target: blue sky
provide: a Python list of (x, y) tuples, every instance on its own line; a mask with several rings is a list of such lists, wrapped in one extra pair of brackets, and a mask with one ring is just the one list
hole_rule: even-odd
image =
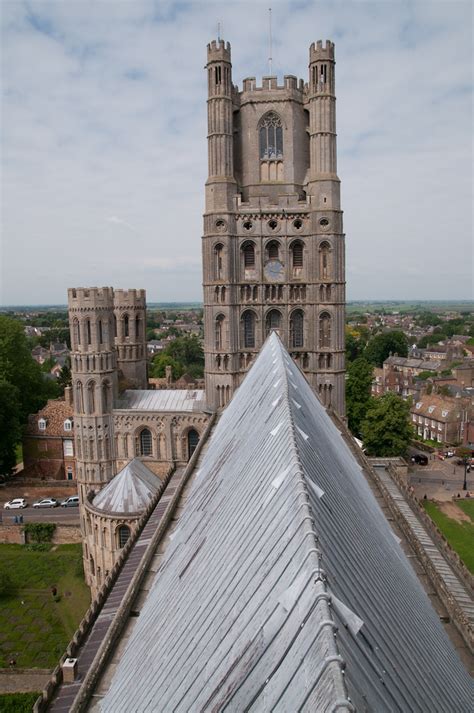
[[(232, 44), (233, 80), (240, 86), (244, 77), (268, 74), (268, 2), (153, 2), (104, 0), (3, 2), (1, 6), (2, 44), (2, 236), (0, 297), (2, 304), (65, 303), (67, 286), (145, 287), (149, 301), (201, 300), (202, 217), (207, 166), (205, 49), (221, 22), (221, 35)], [(328, 38), (336, 42), (338, 157), (347, 247), (347, 299), (472, 299), (472, 85), (473, 47), (471, 2), (437, 2), (335, 0), (330, 2), (273, 2), (273, 73), (306, 77), (310, 42)]]

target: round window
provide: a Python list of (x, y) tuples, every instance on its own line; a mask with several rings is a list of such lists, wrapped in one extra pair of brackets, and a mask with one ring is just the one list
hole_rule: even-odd
[(298, 218), (299, 219), (294, 220), (293, 225), (296, 230), (300, 230), (303, 226), (303, 224), (302, 220)]
[(273, 219), (271, 219), (268, 223), (268, 228), (272, 231), (276, 231), (278, 227), (278, 223), (277, 220)]
[(252, 222), (249, 220), (248, 220), (243, 223), (243, 228), (248, 232), (252, 230), (253, 226)]
[(222, 219), (217, 219), (215, 223), (216, 229), (219, 231), (224, 231), (226, 228), (226, 222)]
[(325, 217), (324, 217), (319, 220), (319, 223), (321, 227), (325, 227), (329, 226), (329, 220)]

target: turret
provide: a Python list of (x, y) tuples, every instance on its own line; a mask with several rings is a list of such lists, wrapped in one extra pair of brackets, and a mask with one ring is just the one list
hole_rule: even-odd
[(123, 377), (124, 386), (131, 388), (147, 389), (146, 330), (146, 295), (144, 290), (128, 289), (130, 290), (115, 290), (114, 296), (115, 338), (115, 344), (117, 352), (117, 366)]
[(207, 47), (208, 103), (208, 176), (206, 196), (206, 206), (207, 210), (219, 209), (223, 206), (231, 206), (235, 190), (233, 151), (233, 123), (231, 45), (221, 40), (213, 40)]
[[(316, 196), (316, 202), (318, 206), (339, 209), (339, 188), (337, 174), (336, 139), (335, 60), (334, 43), (327, 40), (325, 45), (320, 41), (310, 46), (309, 57), (309, 74), (308, 97), (310, 120), (310, 180), (308, 188), (309, 192)], [(322, 185), (316, 184), (322, 181)]]
[(115, 347), (113, 305), (114, 296), (113, 289), (109, 287), (101, 288), (77, 288), (68, 290), (68, 299), (71, 336), (71, 365), (74, 406), (74, 417), (77, 470), (80, 498), (84, 500), (88, 491), (99, 489), (115, 475), (113, 445), (113, 422), (112, 413), (118, 393), (117, 383), (117, 367)]

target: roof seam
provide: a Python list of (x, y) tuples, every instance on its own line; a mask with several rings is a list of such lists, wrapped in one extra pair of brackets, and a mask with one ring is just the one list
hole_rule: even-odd
[[(296, 459), (297, 466), (296, 473), (298, 480), (297, 486), (302, 486), (299, 494), (301, 498), (301, 506), (304, 513), (302, 520), (309, 520), (309, 528), (304, 534), (304, 540), (308, 535), (311, 539), (313, 547), (309, 549), (307, 555), (312, 560), (316, 559), (316, 574), (315, 585), (330, 597), (325, 574), (321, 569), (321, 562), (322, 554), (319, 548), (319, 539), (314, 527), (314, 521), (310, 505), (309, 495), (303, 472), (303, 468), (297, 445), (293, 413), (290, 403), (292, 398), (290, 394), (288, 369), (283, 366), (284, 392), (285, 406), (288, 410), (290, 434), (290, 446)], [(335, 630), (333, 636), (328, 637), (328, 655), (324, 660), (334, 662), (339, 673), (339, 681), (334, 681), (335, 686), (339, 688), (340, 696), (339, 700), (340, 706), (345, 699), (348, 710), (353, 710), (344, 678), (345, 662), (339, 650), (336, 639), (336, 632)], [(323, 617), (334, 622), (335, 629), (338, 630), (328, 601), (321, 597), (321, 607), (324, 611)], [(280, 340), (276, 339), (283, 363), (285, 362), (285, 357)]]

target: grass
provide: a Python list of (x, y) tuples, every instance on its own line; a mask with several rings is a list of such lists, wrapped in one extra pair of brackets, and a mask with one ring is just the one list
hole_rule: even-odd
[(16, 693), (0, 694), (0, 711), (3, 713), (30, 713), (36, 700), (40, 694), (39, 693)]
[(473, 522), (458, 522), (450, 518), (439, 510), (435, 503), (428, 501), (422, 501), (427, 512), (446, 538), (451, 546), (458, 554), (471, 573), (474, 573), (474, 502), (456, 502), (456, 505), (469, 515)]
[[(15, 589), (15, 594), (7, 598), (0, 599), (0, 667), (7, 667), (11, 657), (15, 658), (17, 668), (47, 668), (54, 667), (70, 640), (89, 604), (90, 596), (82, 575), (81, 544), (61, 545), (44, 552), (31, 551), (20, 545), (0, 545), (0, 570), (8, 572)], [(55, 601), (51, 591), (51, 586), (56, 586), (60, 601)]]

